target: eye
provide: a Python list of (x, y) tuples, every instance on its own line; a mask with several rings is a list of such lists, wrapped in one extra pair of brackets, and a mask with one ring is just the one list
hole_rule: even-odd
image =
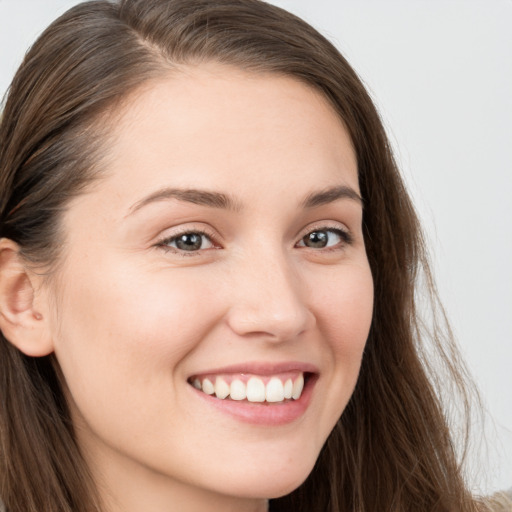
[(348, 232), (338, 228), (324, 228), (320, 229), (316, 229), (307, 234), (298, 242), (297, 246), (302, 247), (306, 247), (314, 249), (334, 248), (334, 247), (350, 243), (351, 238)]
[(194, 252), (214, 247), (212, 242), (210, 236), (203, 232), (197, 231), (190, 231), (188, 232), (184, 232), (169, 238), (167, 238), (158, 244), (162, 247), (179, 251)]

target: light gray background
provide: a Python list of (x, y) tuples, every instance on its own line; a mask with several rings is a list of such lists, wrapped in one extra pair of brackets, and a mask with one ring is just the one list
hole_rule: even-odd
[[(475, 484), (482, 493), (512, 486), (512, 186), (512, 0), (437, 0), (273, 0), (279, 5), (300, 15), (329, 37), (343, 52), (367, 85), (381, 112), (403, 170), (430, 239), (439, 289), (459, 342), (483, 394), (492, 420), (487, 432), (489, 459)], [(25, 51), (40, 31), (59, 14), (78, 2), (71, 0), (0, 0), (0, 95), (5, 91)]]

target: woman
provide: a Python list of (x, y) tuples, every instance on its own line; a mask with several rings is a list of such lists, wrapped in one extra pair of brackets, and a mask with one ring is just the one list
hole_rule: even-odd
[[(53, 24), (34, 45), (14, 79), (3, 113), (0, 135), (0, 259), (1, 397), (1, 494), (8, 511), (315, 510), (349, 511), (389, 510), (486, 510), (467, 490), (432, 374), (415, 308), (414, 289), (420, 276), (432, 287), (416, 216), (398, 173), (378, 115), (360, 81), (336, 49), (308, 25), (284, 11), (255, 0), (126, 0), (116, 3), (101, 1), (78, 5)], [(464, 405), (468, 404), (467, 389), (454, 347), (436, 329), (432, 340)]]

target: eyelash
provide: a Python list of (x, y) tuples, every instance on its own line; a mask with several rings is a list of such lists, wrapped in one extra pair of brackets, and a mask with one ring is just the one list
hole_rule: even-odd
[[(201, 249), (190, 251), (184, 250), (168, 245), (177, 241), (181, 236), (188, 235), (197, 235), (208, 238), (211, 244), (215, 247), (215, 236), (211, 233), (205, 230), (199, 229), (186, 229), (163, 239), (155, 245), (167, 252), (171, 252), (186, 257), (196, 256), (203, 251), (209, 249)], [(316, 232), (328, 232), (336, 234), (341, 240), (341, 242), (332, 247), (318, 248), (324, 252), (330, 252), (342, 250), (344, 247), (353, 243), (353, 238), (349, 231), (341, 228), (339, 226), (335, 227), (322, 225), (323, 226), (314, 227), (302, 236), (295, 246), (304, 241), (305, 237)], [(299, 247), (309, 248), (304, 245)]]
[(211, 233), (205, 230), (201, 229), (191, 229), (186, 229), (180, 232), (176, 233), (169, 237), (164, 238), (155, 245), (162, 249), (166, 252), (169, 252), (180, 255), (184, 257), (188, 257), (195, 256), (206, 249), (200, 249), (196, 251), (191, 251), (181, 250), (175, 247), (171, 247), (169, 244), (178, 240), (182, 236), (190, 234), (203, 236), (209, 239), (213, 246), (215, 246), (215, 236)]
[[(300, 239), (298, 243), (303, 242), (306, 236), (310, 235), (314, 233), (323, 232), (328, 232), (336, 234), (340, 239), (340, 243), (330, 247), (318, 248), (324, 252), (332, 252), (339, 251), (349, 245), (353, 244), (353, 238), (349, 231), (338, 226), (330, 226), (322, 225), (320, 226), (315, 226), (307, 231)], [(305, 244), (303, 247), (308, 248)], [(310, 249), (316, 250), (312, 248)]]

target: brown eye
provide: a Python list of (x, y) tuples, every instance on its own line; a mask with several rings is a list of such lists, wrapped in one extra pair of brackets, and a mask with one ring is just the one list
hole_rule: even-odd
[(162, 243), (162, 245), (180, 250), (189, 252), (198, 251), (202, 249), (207, 249), (213, 247), (213, 245), (208, 235), (200, 232), (187, 232), (168, 239)]
[(304, 244), (305, 246), (313, 248), (322, 248), (327, 246), (329, 239), (329, 237), (326, 231), (315, 231), (310, 233), (303, 238)]
[(328, 229), (322, 229), (313, 231), (304, 236), (298, 244), (297, 246), (318, 249), (333, 247), (343, 243), (349, 243), (350, 241), (349, 234), (340, 229), (335, 229), (332, 228)]

